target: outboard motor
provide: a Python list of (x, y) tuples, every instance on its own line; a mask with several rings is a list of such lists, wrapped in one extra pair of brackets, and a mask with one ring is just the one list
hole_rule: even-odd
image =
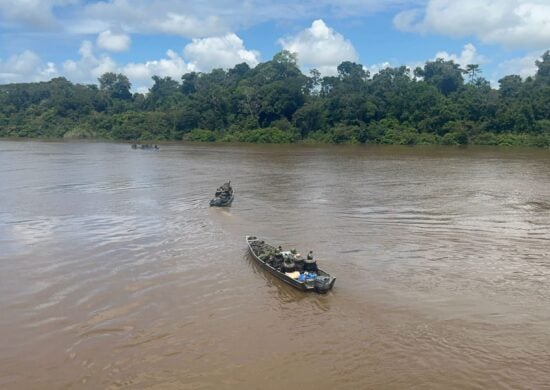
[(315, 279), (314, 283), (314, 287), (317, 293), (326, 293), (330, 288), (330, 277), (328, 276), (317, 276)]

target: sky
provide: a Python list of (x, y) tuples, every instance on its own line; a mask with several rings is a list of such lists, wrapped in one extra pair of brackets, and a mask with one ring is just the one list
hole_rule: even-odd
[(373, 74), (384, 67), (405, 65), (413, 69), (437, 58), (454, 61), (464, 67), (468, 64), (479, 64), (484, 77), (497, 87), (499, 79), (506, 75), (515, 74), (525, 77), (536, 73), (535, 61), (550, 47), (550, 0), (277, 0), (247, 0), (238, 2), (227, 0), (0, 0), (0, 84), (43, 81), (62, 76), (75, 83), (97, 83), (97, 78), (106, 72), (123, 73), (131, 80), (133, 91), (146, 92), (153, 82), (152, 76), (170, 77), (179, 81), (185, 72), (208, 72), (215, 68), (227, 69), (245, 61), (252, 67), (269, 60), (278, 52), (284, 49), (296, 53), (300, 68), (306, 75), (313, 67), (325, 75), (334, 75), (339, 64), (344, 61), (360, 63)]

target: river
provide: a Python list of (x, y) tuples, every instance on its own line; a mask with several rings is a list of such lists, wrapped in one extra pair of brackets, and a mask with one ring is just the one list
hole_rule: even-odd
[[(363, 389), (367, 388), (422, 389), (550, 389), (550, 151), (539, 149), (474, 147), (464, 148), (443, 147), (165, 144), (158, 150), (132, 150), (128, 144), (110, 143), (17, 141), (1, 140), (0, 153), (0, 389), (88, 388), (233, 389)], [(306, 294), (281, 283), (257, 267), (247, 253), (244, 236), (253, 233), (271, 243), (306, 253), (312, 249), (321, 267), (337, 277), (334, 289), (326, 295)], [(228, 179), (236, 189), (232, 208), (211, 208), (207, 205), (216, 188)]]

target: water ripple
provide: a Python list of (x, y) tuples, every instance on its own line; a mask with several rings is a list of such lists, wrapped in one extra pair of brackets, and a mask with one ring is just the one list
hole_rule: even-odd
[[(0, 174), (4, 190), (0, 195), (0, 330), (6, 337), (0, 355), (0, 388), (148, 388), (250, 388), (298, 386), (302, 388), (544, 388), (550, 379), (547, 374), (549, 303), (550, 179), (547, 153), (485, 149), (385, 148), (165, 144), (158, 153), (134, 153), (126, 143), (25, 143), (0, 141)], [(334, 290), (325, 295), (303, 294), (261, 270), (247, 254), (243, 236), (251, 233), (304, 253), (312, 248), (320, 264), (338, 277)], [(230, 178), (237, 189), (235, 202), (230, 209), (209, 208), (208, 202), (216, 187)]]

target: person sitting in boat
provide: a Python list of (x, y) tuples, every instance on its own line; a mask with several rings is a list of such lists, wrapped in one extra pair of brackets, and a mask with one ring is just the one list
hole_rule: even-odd
[(283, 264), (283, 268), (282, 271), (286, 273), (292, 273), (296, 271), (295, 266), (294, 259), (293, 261), (292, 257), (286, 257), (284, 260)]
[(304, 272), (308, 272), (310, 273), (315, 272), (315, 274), (318, 270), (318, 268), (316, 262), (313, 256), (313, 252), (311, 251), (310, 250), (305, 261), (304, 268)]
[(227, 193), (231, 192), (232, 188), (231, 189), (230, 181), (225, 183), (222, 186), (217, 189), (216, 194)]
[(272, 260), (271, 264), (274, 268), (279, 269), (282, 267), (283, 263), (283, 256), (280, 249), (278, 249), (282, 247), (278, 246), (280, 247), (276, 249), (272, 257), (273, 260)]
[(305, 262), (300, 253), (298, 253), (296, 249), (292, 249), (291, 252), (294, 258), (294, 261), (296, 269), (298, 272), (303, 273), (304, 271), (304, 266)]
[(270, 249), (266, 249), (260, 253), (258, 257), (263, 261), (270, 264), (273, 258), (273, 254), (271, 250)]

